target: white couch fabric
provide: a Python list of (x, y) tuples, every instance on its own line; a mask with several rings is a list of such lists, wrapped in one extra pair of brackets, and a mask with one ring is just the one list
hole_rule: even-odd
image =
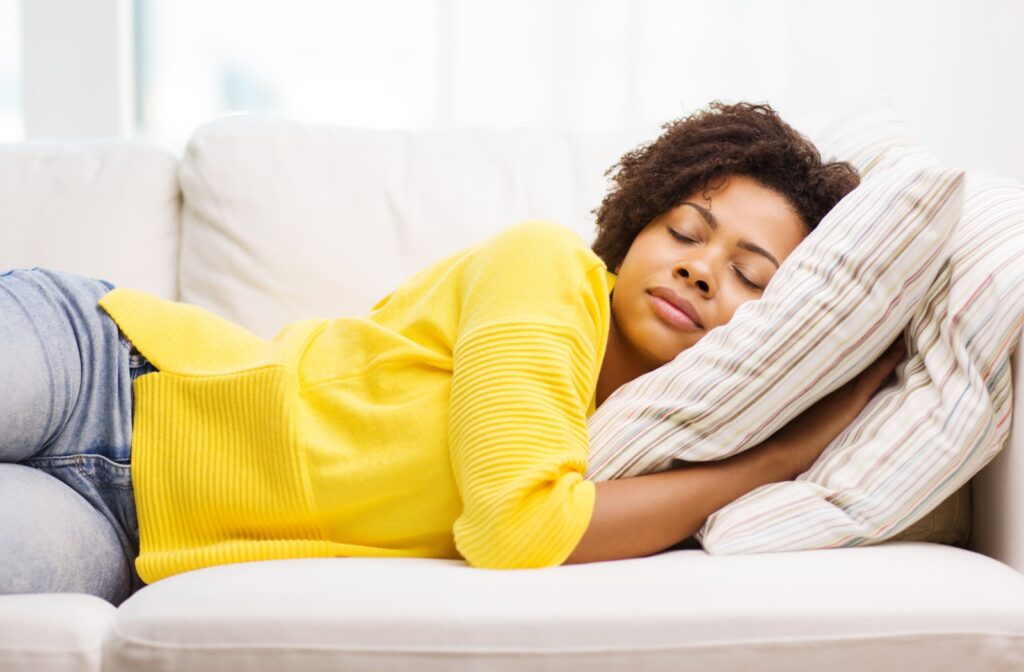
[(102, 643), (116, 610), (112, 604), (98, 597), (82, 594), (41, 594), (37, 595), (0, 595), (0, 670), (7, 672), (75, 672), (101, 669)]
[(1011, 359), (1014, 381), (1013, 385), (1015, 398), (1012, 425), (1008, 446), (972, 480), (972, 528), (970, 549), (997, 559), (1024, 573), (1024, 395), (1020, 391), (1024, 390), (1024, 348), (1019, 347)]
[(178, 158), (167, 151), (139, 142), (84, 141), (77, 143), (35, 141), (0, 145), (0, 269), (39, 266), (117, 281), (171, 299), (177, 298), (177, 272), (181, 197), (177, 182)]
[(901, 542), (866, 548), (718, 557), (695, 551), (676, 551), (640, 559), (522, 571), (478, 570), (453, 560), (367, 559), (317, 559), (250, 563), (179, 574), (145, 588), (120, 607), (105, 642), (104, 669), (162, 671), (197, 669), (210, 671), (351, 670), (446, 672), (450, 670), (619, 672), (632, 670), (724, 670), (861, 672), (865, 670), (1012, 670), (1024, 645), (1024, 577), (990, 558), (951, 547)]
[(577, 134), (536, 131), (375, 131), (309, 125), (254, 116), (228, 117), (199, 128), (191, 139), (179, 172), (184, 201), (182, 225), (181, 300), (212, 310), (268, 339), (286, 322), (315, 317), (363, 314), (407, 277), (448, 254), (524, 219), (550, 219), (574, 228), (588, 242), (593, 239), (590, 210), (597, 207), (607, 187), (602, 172), (646, 136)]
[[(145, 587), (117, 609), (95, 598), (73, 595), (0, 596), (0, 670), (166, 670), (611, 669), (796, 670), (1024, 670), (1024, 429), (1015, 421), (1010, 446), (975, 479), (977, 551), (924, 543), (890, 543), (874, 547), (742, 556), (710, 556), (699, 550), (675, 551), (644, 559), (518, 572), (477, 571), (457, 561), (336, 559), (288, 561), (212, 567)], [(210, 308), (266, 337), (288, 321), (315, 316), (357, 314), (425, 263), (525, 217), (562, 220), (590, 240), (588, 216), (606, 189), (603, 171), (644, 137), (591, 137), (534, 132), (407, 133), (358, 131), (236, 116), (200, 128), (181, 162), (154, 148), (119, 142), (0, 145), (0, 267), (46, 266), (87, 274)], [(1019, 351), (1013, 361), (1015, 388), (1024, 389)], [(1024, 417), (1024, 401), (1017, 397), (1016, 417)]]

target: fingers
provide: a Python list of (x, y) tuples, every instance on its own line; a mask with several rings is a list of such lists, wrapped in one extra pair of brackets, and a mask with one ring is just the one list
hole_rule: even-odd
[(896, 366), (903, 360), (906, 354), (906, 346), (902, 333), (876, 361), (872, 377), (877, 381), (875, 388), (876, 390), (884, 387), (894, 379)]
[(906, 348), (902, 338), (887, 349), (883, 356), (886, 363), (890, 368), (894, 368), (896, 364), (904, 358), (906, 354)]
[(901, 356), (906, 353), (906, 344), (905, 339), (902, 332), (899, 337), (890, 345), (890, 349), (896, 353)]

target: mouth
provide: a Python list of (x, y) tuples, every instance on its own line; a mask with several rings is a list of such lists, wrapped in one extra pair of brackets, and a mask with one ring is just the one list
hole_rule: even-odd
[(656, 287), (648, 291), (655, 312), (665, 321), (675, 328), (686, 331), (695, 331), (701, 329), (703, 325), (696, 310), (692, 305), (669, 288), (665, 287)]

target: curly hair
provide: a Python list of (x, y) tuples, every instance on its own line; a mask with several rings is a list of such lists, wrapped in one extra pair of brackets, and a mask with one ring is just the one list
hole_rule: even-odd
[(748, 176), (787, 199), (810, 232), (836, 203), (859, 184), (860, 178), (855, 169), (847, 162), (823, 163), (819, 152), (809, 140), (783, 121), (770, 105), (745, 103), (729, 104), (714, 100), (707, 109), (662, 125), (664, 132), (653, 142), (641, 145), (627, 153), (604, 174), (614, 180), (614, 186), (595, 211), (597, 235), (590, 249), (611, 269), (616, 269), (623, 260), (634, 239), (647, 224), (672, 209), (717, 178), (737, 174)]

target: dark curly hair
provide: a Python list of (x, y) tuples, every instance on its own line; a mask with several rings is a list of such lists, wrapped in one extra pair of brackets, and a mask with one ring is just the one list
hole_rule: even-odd
[(734, 174), (746, 175), (786, 198), (810, 232), (839, 200), (859, 184), (860, 179), (855, 169), (846, 162), (823, 163), (819, 152), (809, 140), (783, 121), (770, 105), (745, 103), (729, 104), (714, 100), (707, 109), (662, 125), (664, 132), (655, 140), (628, 152), (604, 174), (616, 183), (595, 211), (597, 234), (591, 249), (613, 270), (622, 262), (635, 237), (650, 222), (672, 209), (717, 178)]

